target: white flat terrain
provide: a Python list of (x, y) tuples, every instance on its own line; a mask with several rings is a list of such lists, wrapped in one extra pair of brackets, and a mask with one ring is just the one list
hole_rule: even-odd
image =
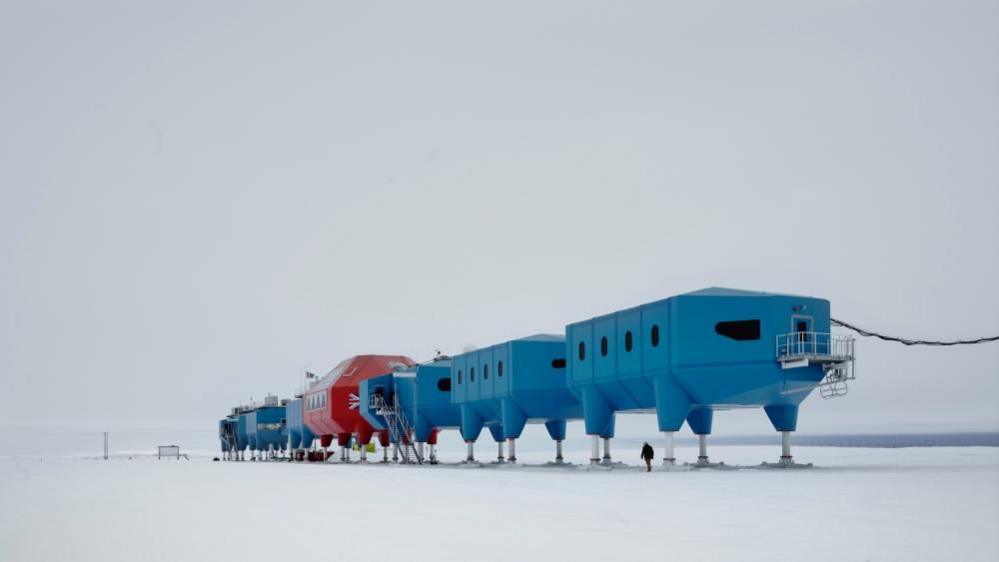
[[(202, 456), (176, 462), (143, 458), (106, 460), (26, 457), (0, 459), (0, 561), (96, 561), (321, 559), (510, 561), (555, 560), (999, 560), (999, 447), (876, 449), (798, 447), (797, 459), (817, 464), (808, 470), (701, 470), (645, 473), (636, 467), (606, 471), (530, 466), (460, 468), (455, 466), (317, 465), (284, 463), (212, 462)], [(746, 466), (773, 459), (774, 447), (714, 446), (713, 459)], [(545, 454), (529, 453), (521, 458), (529, 464), (547, 461)], [(571, 461), (583, 461), (587, 455), (572, 450)], [(695, 450), (683, 447), (677, 454), (691, 458)], [(460, 460), (451, 451), (444, 460)]]

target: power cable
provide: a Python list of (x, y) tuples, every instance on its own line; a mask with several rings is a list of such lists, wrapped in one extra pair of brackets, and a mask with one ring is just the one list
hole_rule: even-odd
[(830, 322), (834, 325), (846, 328), (854, 331), (862, 336), (878, 338), (885, 341), (897, 342), (907, 346), (921, 345), (930, 346), (945, 346), (968, 345), (978, 344), (999, 341), (999, 336), (982, 337), (975, 339), (941, 341), (927, 340), (919, 340), (887, 335), (863, 329), (832, 317)]

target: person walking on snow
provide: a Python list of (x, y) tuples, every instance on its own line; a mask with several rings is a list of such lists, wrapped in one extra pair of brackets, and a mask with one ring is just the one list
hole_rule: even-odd
[(646, 441), (642, 448), (640, 457), (645, 461), (647, 468), (647, 472), (651, 472), (651, 463), (654, 456), (654, 450)]

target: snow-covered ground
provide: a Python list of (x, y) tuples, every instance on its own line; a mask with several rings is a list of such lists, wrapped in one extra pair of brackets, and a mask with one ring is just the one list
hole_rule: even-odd
[[(534, 466), (460, 468), (452, 464), (438, 466), (330, 465), (212, 462), (203, 456), (181, 461), (160, 461), (147, 457), (96, 459), (21, 457), (0, 459), (0, 561), (129, 560), (254, 560), (298, 558), (412, 560), (608, 560), (630, 558), (701, 560), (999, 560), (999, 447), (872, 449), (800, 447), (795, 451), (800, 460), (817, 463), (809, 470), (702, 470), (645, 473), (636, 467), (604, 471)], [(713, 458), (749, 466), (773, 458), (774, 447), (714, 446)], [(521, 455), (527, 465), (548, 460), (542, 452)], [(569, 460), (584, 461), (586, 452), (574, 449)], [(684, 447), (681, 457), (695, 452)]]

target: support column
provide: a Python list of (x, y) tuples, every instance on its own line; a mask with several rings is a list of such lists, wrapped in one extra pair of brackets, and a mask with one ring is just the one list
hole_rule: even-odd
[(563, 453), (563, 440), (556, 440), (556, 458), (555, 460), (556, 464), (561, 464), (564, 462)]
[(424, 458), (424, 443), (422, 442), (417, 442), (416, 445), (420, 460)]
[(438, 462), (436, 454), (436, 444), (429, 444), (429, 455), (430, 453), (429, 459), (431, 464), (437, 464)]
[(503, 441), (498, 441), (497, 443), (498, 449), (497, 463), (504, 463), (505, 461), (504, 452)]
[(790, 465), (794, 464), (793, 458), (791, 454), (791, 431), (782, 431), (781, 433), (782, 453), (780, 459), (780, 464), (785, 465)]
[(590, 461), (591, 465), (599, 464), (600, 460), (599, 451), (599, 439), (600, 439), (598, 435), (591, 435), (591, 454)]
[(705, 434), (698, 435), (699, 443), (699, 449), (698, 464), (708, 464), (708, 459), (706, 443), (707, 435)]
[(340, 461), (342, 462), (346, 462), (347, 458), (346, 446), (342, 445), (340, 445)]
[(509, 462), (514, 463), (517, 461), (516, 457), (515, 442), (515, 438), (509, 438), (509, 453), (507, 458)]
[(604, 452), (602, 460), (603, 464), (607, 464), (607, 465), (611, 464), (610, 443), (610, 438), (603, 438), (604, 446)]
[(466, 462), (475, 462), (474, 453), (474, 441), (467, 441), (467, 453)]
[(665, 445), (665, 449), (663, 461), (663, 465), (675, 465), (676, 460), (674, 454), (674, 431), (664, 431)]
[(381, 462), (384, 463), (388, 463), (388, 447), (383, 447), (383, 458)]
[(359, 454), (359, 460), (362, 464), (367, 462), (366, 451), (366, 445), (360, 445)]

